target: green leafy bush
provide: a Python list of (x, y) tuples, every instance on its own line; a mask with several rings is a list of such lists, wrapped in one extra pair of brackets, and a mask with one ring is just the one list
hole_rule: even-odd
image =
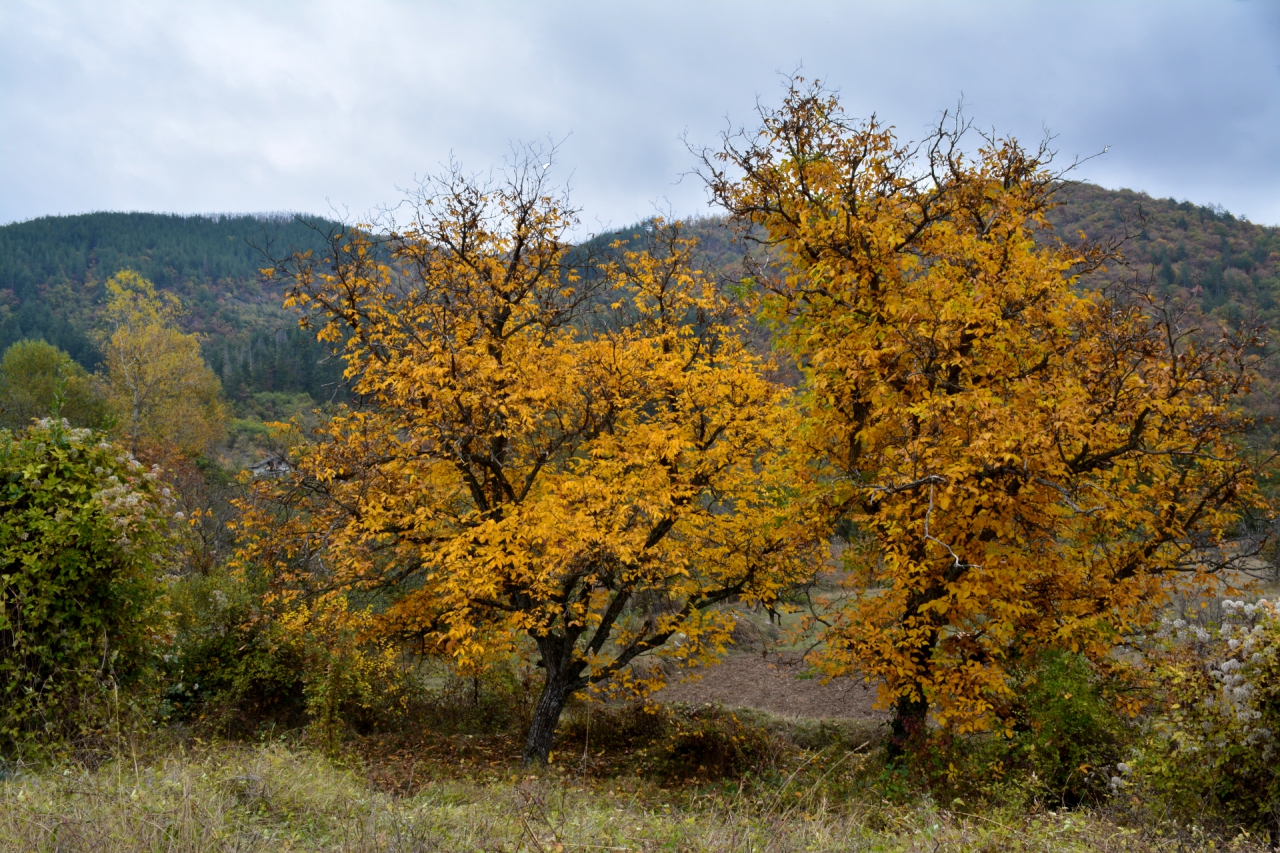
[(1159, 634), (1166, 646), (1156, 656), (1164, 703), (1130, 772), (1113, 778), (1116, 788), (1131, 788), (1143, 794), (1142, 800), (1156, 804), (1171, 813), (1192, 816), (1202, 822), (1212, 820), (1253, 831), (1268, 831), (1280, 839), (1280, 607), (1264, 599), (1254, 603), (1228, 600), (1221, 603), (1221, 619), (1166, 619)]
[(262, 726), (301, 727), (306, 721), (303, 656), (294, 644), (282, 640), (260, 616), (259, 604), (265, 586), (251, 578), (232, 574), (223, 567), (215, 567), (206, 574), (191, 574), (174, 582), (169, 593), (175, 634), (172, 652), (165, 659), (164, 709), (166, 716), (178, 720), (201, 723), (221, 734), (249, 735)]
[(66, 353), (55, 346), (40, 340), (22, 340), (11, 345), (0, 359), (0, 427), (18, 430), (28, 427), (34, 419), (51, 416), (56, 408), (59, 416), (80, 427), (103, 428), (108, 422), (108, 408), (105, 400), (97, 391), (89, 374)]
[[(1054, 650), (1032, 658), (1016, 675), (1016, 704), (1006, 715), (1011, 727), (1004, 731), (957, 735), (942, 731), (928, 733), (918, 738), (900, 764), (909, 776), (924, 782), (938, 797), (1007, 802), (1014, 798), (1066, 807), (1105, 799), (1113, 792), (1112, 773), (1130, 748), (1136, 725), (1117, 712), (1110, 684), (1083, 656)], [(910, 785), (900, 788), (903, 796), (912, 794)]]
[(383, 730), (403, 723), (414, 695), (412, 682), (393, 645), (366, 640), (361, 628), (371, 618), (365, 610), (343, 619), (302, 599), (283, 607), (252, 564), (230, 568), (223, 566), (175, 580), (169, 591), (175, 634), (172, 651), (165, 659), (164, 713), (172, 719), (194, 723), (220, 734), (248, 737), (265, 729), (305, 729), (310, 739), (325, 749), (334, 749), (346, 733)]
[(147, 471), (129, 455), (89, 431), (46, 419), (17, 436), (0, 430), (0, 753), (18, 753), (48, 740), (100, 731), (120, 710), (120, 698), (146, 682), (166, 630), (161, 606), (160, 561), (167, 546), (169, 524), (166, 496), (155, 470)]
[(1130, 739), (1131, 726), (1116, 710), (1107, 690), (1107, 685), (1084, 656), (1057, 651), (1041, 655), (1022, 682), (1018, 726), (1013, 739), (1013, 762), (1031, 773), (1047, 797), (1066, 805), (1075, 805), (1092, 796), (1103, 796), (1107, 792), (1110, 769), (1121, 759)]

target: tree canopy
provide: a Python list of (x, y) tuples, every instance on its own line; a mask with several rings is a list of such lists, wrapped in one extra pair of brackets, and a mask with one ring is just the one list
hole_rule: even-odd
[(117, 428), (135, 454), (141, 447), (156, 451), (172, 447), (193, 458), (205, 452), (222, 434), (225, 416), (220, 396), (220, 381), (202, 359), (197, 337), (182, 332), (177, 324), (182, 303), (171, 293), (157, 293), (151, 283), (133, 271), (122, 271), (107, 281), (109, 300), (102, 314), (106, 395), (117, 420)]
[(1194, 312), (1131, 289), (1081, 290), (1077, 277), (1109, 260), (1105, 247), (1073, 247), (1051, 238), (1046, 218), (1061, 182), (1045, 149), (1030, 152), (1011, 139), (985, 138), (972, 160), (963, 151), (964, 124), (944, 125), (921, 146), (906, 146), (877, 121), (848, 121), (835, 94), (798, 82), (778, 110), (764, 110), (756, 133), (726, 138), (724, 149), (706, 159), (714, 195), (741, 221), (757, 227), (777, 266), (758, 268), (755, 282), (766, 313), (780, 329), (776, 340), (796, 358), (804, 374), (803, 415), (797, 446), (810, 460), (808, 494), (855, 532), (847, 561), (849, 598), (827, 622), (824, 664), (831, 674), (857, 674), (882, 682), (882, 701), (894, 708), (900, 737), (931, 715), (943, 724), (971, 729), (991, 725), (1012, 703), (1009, 668), (1042, 648), (1077, 650), (1108, 666), (1114, 646), (1145, 626), (1173, 588), (1246, 561), (1249, 543), (1232, 542), (1242, 509), (1258, 503), (1254, 468), (1238, 446), (1251, 421), (1237, 408), (1253, 377), (1257, 339), (1204, 333)]
[(417, 219), (378, 247), (357, 231), (335, 242), (325, 265), (303, 260), (290, 265), (292, 303), (313, 312), (328, 339), (346, 335), (347, 377), (369, 406), (334, 418), (296, 457), (298, 477), (261, 488), (265, 499), (246, 523), (255, 539), (244, 558), (276, 566), (282, 596), (309, 589), (390, 596), (379, 624), (467, 667), (476, 667), (530, 640), (547, 675), (525, 749), (526, 761), (546, 761), (556, 721), (569, 696), (595, 683), (644, 688), (658, 683), (659, 671), (636, 668), (643, 658), (659, 656), (683, 665), (720, 654), (734, 621), (715, 606), (734, 597), (768, 601), (813, 570), (818, 543), (790, 503), (788, 391), (765, 378), (761, 361), (735, 335), (743, 310), (689, 263), (691, 245), (677, 226), (654, 223), (615, 261), (568, 263), (572, 212), (544, 186), (541, 167), (525, 164), (495, 188), (450, 173), (419, 199)]
[(33, 420), (48, 417), (54, 414), (77, 427), (103, 428), (106, 424), (109, 410), (88, 373), (65, 352), (43, 341), (22, 340), (9, 347), (0, 360), (0, 427), (16, 431), (30, 426)]

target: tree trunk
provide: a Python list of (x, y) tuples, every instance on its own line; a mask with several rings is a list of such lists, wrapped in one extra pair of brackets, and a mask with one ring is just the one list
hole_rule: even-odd
[(132, 411), (131, 436), (131, 453), (136, 457), (138, 449), (139, 436), (140, 430), (140, 406), (137, 393), (135, 390)]
[[(920, 738), (926, 733), (929, 703), (923, 692), (923, 686), (932, 668), (932, 653), (938, 641), (940, 630), (935, 623), (936, 615), (927, 615), (921, 612), (922, 608), (941, 597), (943, 593), (942, 587), (934, 586), (915, 595), (908, 602), (905, 616), (900, 624), (904, 623), (908, 618), (924, 619), (930, 627), (928, 633), (918, 641), (911, 654), (912, 662), (922, 666), (917, 671), (916, 689), (920, 692), (917, 697), (899, 696), (895, 703), (888, 749), (888, 757), (895, 762)], [(923, 559), (925, 554), (921, 550), (916, 559)]]
[(888, 747), (889, 759), (895, 760), (903, 756), (914, 740), (924, 732), (927, 726), (928, 704), (923, 698), (899, 697), (895, 704)]
[(568, 698), (572, 691), (564, 674), (548, 667), (546, 681), (535, 710), (528, 734), (522, 762), (526, 765), (547, 763), (557, 724)]

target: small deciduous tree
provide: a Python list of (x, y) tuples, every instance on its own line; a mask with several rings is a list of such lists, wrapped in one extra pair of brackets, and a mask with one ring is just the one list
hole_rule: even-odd
[(814, 568), (815, 546), (790, 502), (792, 479), (786, 447), (791, 423), (786, 390), (768, 381), (737, 335), (741, 309), (689, 263), (692, 246), (675, 225), (646, 224), (636, 247), (605, 263), (573, 254), (567, 235), (575, 219), (563, 200), (548, 192), (540, 165), (515, 169), (500, 187), (484, 187), (453, 172), (421, 196), (415, 222), (378, 243), (356, 230), (338, 237), (324, 266), (305, 259), (291, 266), (291, 303), (316, 312), (324, 339), (344, 342), (348, 378), (368, 406), (336, 417), (320, 431), (321, 440), (296, 454), (297, 477), (261, 488), (274, 498), (249, 509), (247, 558), (276, 567), (282, 595), (308, 588), (340, 595), (379, 593), (388, 602), (377, 624), (472, 669), (530, 637), (547, 675), (526, 741), (525, 761), (547, 761), (557, 720), (569, 696), (594, 684), (644, 684), (634, 665), (651, 655), (685, 664), (715, 656), (729, 637), (733, 618), (715, 607), (735, 597), (766, 601)]
[(1253, 468), (1237, 446), (1249, 423), (1234, 403), (1250, 386), (1251, 337), (1204, 335), (1190, 316), (1135, 293), (1082, 291), (1077, 276), (1108, 259), (1106, 250), (1066, 246), (1051, 235), (1044, 219), (1060, 177), (1048, 170), (1048, 151), (1028, 152), (1012, 140), (985, 139), (972, 160), (961, 150), (962, 125), (944, 125), (923, 146), (904, 146), (875, 119), (859, 125), (846, 119), (834, 94), (797, 82), (778, 110), (765, 110), (755, 135), (726, 137), (723, 149), (705, 160), (714, 196), (766, 243), (775, 265), (757, 270), (764, 310), (780, 327), (778, 339), (803, 367), (805, 423), (799, 448), (812, 460), (812, 492), (832, 515), (852, 524), (865, 547), (851, 550), (849, 597), (826, 626), (825, 665), (834, 674), (859, 673), (883, 683), (881, 699), (895, 710), (897, 734), (922, 725), (927, 715), (963, 729), (987, 726), (1012, 706), (1009, 666), (1042, 648), (1081, 651), (1106, 666), (1117, 643), (1146, 624), (1171, 589), (1248, 560), (1250, 550), (1232, 542), (1241, 508), (1258, 502)]
[(174, 448), (188, 456), (200, 456), (223, 435), (226, 414), (220, 399), (221, 383), (201, 357), (198, 338), (182, 331), (177, 324), (183, 312), (178, 298), (170, 293), (157, 293), (152, 283), (128, 269), (107, 280), (108, 301), (103, 311), (103, 352), (107, 398), (117, 418), (117, 429), (135, 454), (141, 449), (159, 450)]
[(34, 420), (51, 416), (57, 408), (57, 418), (65, 419), (77, 427), (102, 428), (108, 415), (106, 403), (97, 392), (89, 374), (65, 352), (53, 345), (40, 340), (22, 340), (11, 345), (0, 360), (0, 426), (14, 430), (25, 428)]

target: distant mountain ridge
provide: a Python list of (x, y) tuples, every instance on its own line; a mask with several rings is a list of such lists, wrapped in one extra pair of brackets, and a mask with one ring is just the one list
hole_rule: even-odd
[[(325, 234), (339, 223), (316, 217), (229, 215), (197, 216), (145, 213), (94, 213), (75, 216), (53, 216), (0, 226), (0, 351), (23, 337), (42, 338), (67, 350), (77, 361), (92, 369), (98, 357), (91, 333), (94, 309), (102, 298), (101, 282), (123, 268), (133, 269), (181, 297), (189, 312), (188, 328), (205, 336), (205, 355), (234, 401), (259, 392), (305, 392), (318, 400), (328, 397), (341, 376), (340, 365), (281, 306), (282, 290), (262, 282), (263, 248), (277, 256), (290, 250), (323, 250)], [(1209, 316), (1230, 324), (1253, 314), (1280, 330), (1280, 228), (1256, 225), (1218, 208), (1151, 197), (1139, 192), (1076, 184), (1060, 189), (1061, 205), (1049, 216), (1061, 238), (1107, 240), (1129, 235), (1124, 250), (1128, 264), (1099, 274), (1101, 278), (1152, 274), (1165, 293), (1180, 292), (1199, 301)], [(700, 252), (707, 266), (729, 272), (742, 256), (722, 219), (692, 221), (689, 231), (703, 241)], [(1251, 405), (1261, 413), (1279, 412), (1280, 383), (1266, 376)], [(593, 238), (596, 246), (633, 233), (630, 227)]]
[[(1158, 199), (1130, 190), (1107, 190), (1084, 183), (1066, 186), (1060, 192), (1063, 204), (1049, 214), (1053, 225), (1063, 239), (1074, 239), (1078, 231), (1092, 240), (1129, 237), (1123, 249), (1131, 271), (1153, 272), (1163, 290), (1200, 288), (1204, 308), (1216, 316), (1232, 320), (1241, 319), (1244, 308), (1255, 307), (1264, 312), (1275, 311), (1280, 294), (1280, 228), (1254, 224), (1217, 207), (1198, 206), (1169, 199)], [(1102, 276), (1120, 274), (1117, 269)]]

